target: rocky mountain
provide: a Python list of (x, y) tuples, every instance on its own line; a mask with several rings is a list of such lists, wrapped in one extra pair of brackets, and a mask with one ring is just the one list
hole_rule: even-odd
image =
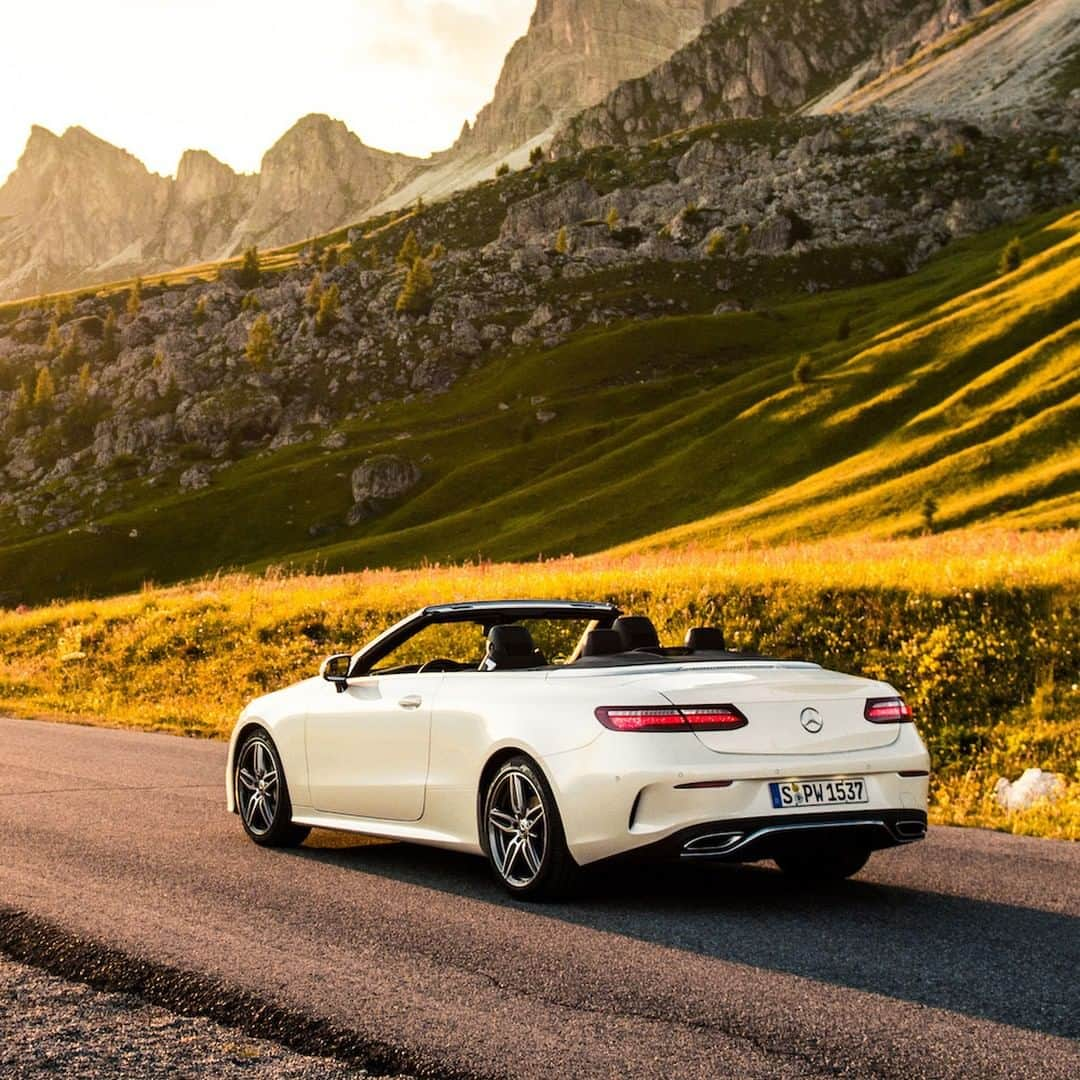
[(300, 120), (265, 156), (258, 176), (241, 176), (203, 150), (184, 153), (174, 180), (150, 173), (135, 157), (76, 127), (59, 136), (36, 127), (14, 173), (0, 190), (0, 296), (32, 295), (133, 274), (143, 274), (227, 257), (251, 244), (266, 246), (288, 243), (321, 233), (357, 218), (415, 167), (416, 160), (369, 148), (341, 122), (317, 114)]
[[(553, 348), (578, 332), (674, 314), (751, 311), (768, 321), (772, 295), (814, 295), (845, 285), (895, 277), (916, 269), (948, 242), (1080, 198), (1080, 150), (1054, 133), (915, 119), (874, 112), (861, 116), (780, 118), (715, 124), (634, 148), (600, 149), (519, 171), (380, 228), (353, 230), (348, 243), (303, 253), (253, 286), (226, 269), (216, 280), (145, 289), (135, 301), (125, 292), (80, 297), (70, 304), (0, 307), (0, 544), (70, 529), (85, 529), (149, 495), (208, 489), (239, 459), (309, 442), (315, 455), (343, 445), (337, 424), (368, 421), (388, 404), (441, 394), (488, 360)], [(410, 232), (431, 259), (432, 280), (423, 304), (400, 311), (405, 271), (395, 258)], [(206, 161), (191, 161), (191, 173), (207, 172), (199, 196), (230, 190), (225, 176)], [(554, 415), (538, 400), (528, 423), (546, 425)], [(310, 522), (312, 529), (345, 529), (344, 511), (333, 523)]]
[(372, 209), (376, 212), (403, 207), (421, 197), (429, 200), (444, 197), (490, 177), (495, 167), (504, 163), (516, 168), (527, 164), (530, 151), (548, 142), (560, 123), (599, 100), (625, 80), (644, 75), (693, 38), (711, 18), (738, 5), (743, 0), (539, 0), (527, 32), (509, 51), (490, 103), (478, 115), (474, 124), (466, 123), (457, 142), (449, 150), (433, 155), (402, 187)]
[(416, 159), (369, 148), (341, 122), (322, 115), (310, 115), (297, 123), (262, 159), (256, 196), (248, 212), (237, 222), (228, 246), (233, 253), (251, 244), (267, 247), (286, 244), (319, 234), (356, 220), (417, 166)]
[(1032, 0), (1028, 3), (997, 3), (969, 18), (955, 5), (945, 6), (937, 21), (926, 25), (915, 42), (919, 47), (909, 56), (898, 57), (881, 71), (861, 70), (813, 105), (813, 111), (860, 111), (876, 106), (915, 113), (964, 115), (976, 119), (1026, 117), (1046, 106), (1080, 94), (1080, 9), (1073, 0)]
[(527, 142), (576, 112), (599, 101), (623, 81), (646, 74), (697, 35), (704, 24), (720, 12), (737, 6), (740, 0), (539, 0), (528, 31), (509, 51), (491, 102), (479, 113), (474, 126), (467, 126), (455, 150), (506, 151)]
[(936, 32), (984, 7), (983, 0), (831, 0), (827, 4), (801, 0), (748, 0), (714, 19), (696, 39), (644, 77), (621, 84), (599, 104), (568, 120), (555, 139), (555, 152), (608, 144), (641, 143), (671, 130), (722, 119), (756, 117), (797, 111), (857, 74), (869, 77), (902, 61)]
[(69, 284), (74, 276), (86, 272), (108, 273), (114, 267), (117, 273), (157, 259), (153, 247), (170, 203), (170, 182), (151, 173), (134, 157), (76, 126), (59, 137), (40, 127), (34, 128), (16, 170), (0, 191), (0, 295), (27, 295)]
[(138, 273), (144, 274), (227, 257), (252, 244), (264, 247), (291, 243), (352, 222), (374, 209), (447, 194), (489, 175), (501, 157), (520, 158), (559, 121), (599, 99), (625, 79), (645, 73), (693, 37), (709, 18), (741, 0), (539, 0), (529, 31), (511, 50), (492, 100), (452, 148), (426, 162), (369, 148), (340, 122), (321, 115), (304, 117), (264, 156), (258, 176), (240, 176), (202, 150), (184, 154), (175, 181), (152, 174), (135, 158), (76, 127), (59, 137), (37, 127), (14, 174), (0, 191), (0, 297), (26, 296)]

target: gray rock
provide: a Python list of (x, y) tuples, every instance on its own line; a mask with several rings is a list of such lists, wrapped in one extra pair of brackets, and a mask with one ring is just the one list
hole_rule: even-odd
[(421, 480), (422, 474), (418, 465), (410, 459), (397, 455), (384, 454), (367, 459), (354, 469), (351, 475), (351, 487), (354, 504), (347, 517), (347, 524), (354, 525), (378, 513), (387, 502), (397, 499), (411, 491)]
[(206, 488), (212, 483), (212, 471), (208, 465), (201, 463), (193, 466), (181, 474), (179, 478), (179, 485), (182, 491), (198, 491)]

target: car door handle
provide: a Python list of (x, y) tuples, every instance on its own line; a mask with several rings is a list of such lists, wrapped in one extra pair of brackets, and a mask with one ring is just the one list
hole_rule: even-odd
[(422, 698), (418, 695), (409, 695), (399, 700), (399, 707), (412, 710), (419, 708), (422, 704)]

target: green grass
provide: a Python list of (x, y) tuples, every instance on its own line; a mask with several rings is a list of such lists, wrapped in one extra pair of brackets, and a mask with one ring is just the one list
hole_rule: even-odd
[[(1071, 526), (1080, 518), (1080, 395), (1080, 212), (1058, 212), (956, 244), (917, 274), (882, 284), (806, 297), (795, 292), (796, 273), (767, 287), (774, 300), (767, 311), (671, 317), (584, 333), (553, 350), (519, 349), (467, 377), (443, 397), (383, 406), (373, 419), (345, 426), (348, 448), (328, 453), (312, 443), (241, 461), (200, 494), (165, 493), (118, 475), (116, 493), (138, 499), (132, 508), (100, 519), (98, 536), (82, 531), (33, 537), (12, 528), (0, 553), (0, 592), (26, 602), (182, 580), (225, 566), (258, 569), (278, 562), (333, 570), (476, 558), (518, 559), (566, 553), (586, 554), (660, 533), (663, 542), (764, 543), (842, 534), (905, 535), (921, 530), (919, 508), (926, 493), (938, 499), (941, 525)], [(353, 530), (342, 524), (351, 502), (348, 474), (364, 457), (389, 451), (419, 461), (425, 475), (414, 496)], [(1018, 272), (1000, 279), (996, 267), (1002, 246), (1019, 231), (1028, 258)], [(791, 372), (803, 352), (814, 356), (815, 381), (797, 388)], [(597, 290), (634, 290), (634, 277), (622, 271)], [(541, 426), (530, 399), (540, 394), (557, 419)], [(654, 287), (670, 266), (635, 269)], [(852, 336), (837, 342), (836, 328), (848, 317)]]

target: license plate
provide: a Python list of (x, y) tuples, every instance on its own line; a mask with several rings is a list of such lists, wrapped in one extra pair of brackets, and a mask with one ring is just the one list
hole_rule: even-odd
[(789, 809), (802, 807), (862, 804), (868, 802), (865, 778), (843, 778), (845, 779), (774, 782), (769, 785), (774, 809)]

